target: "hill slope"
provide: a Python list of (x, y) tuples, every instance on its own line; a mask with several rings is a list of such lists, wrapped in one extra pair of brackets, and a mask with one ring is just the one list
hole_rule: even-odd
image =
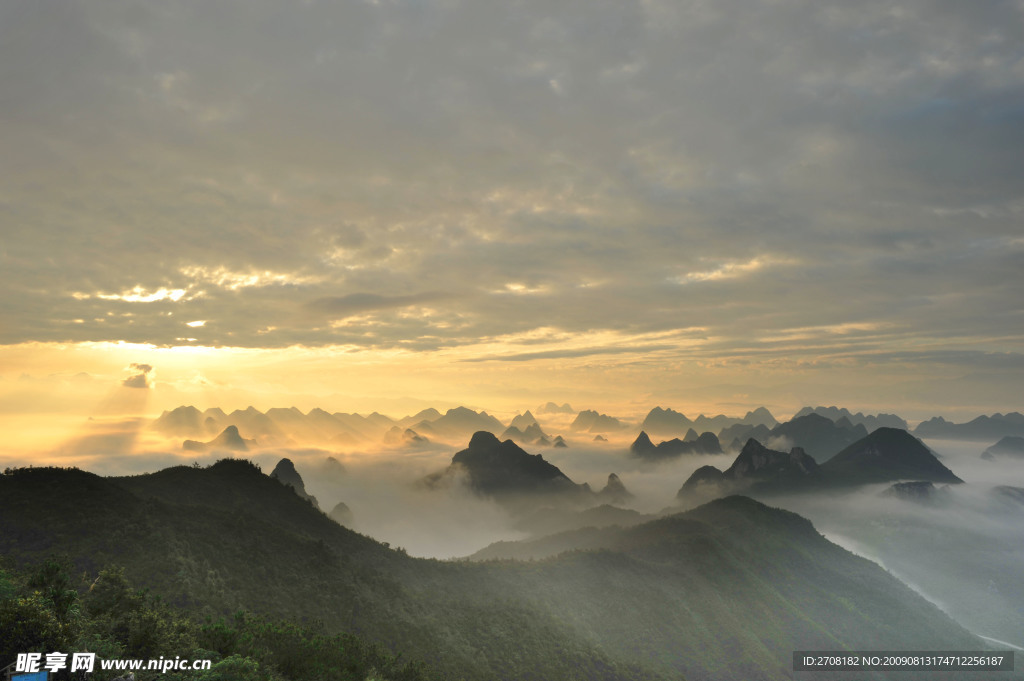
[(537, 563), (447, 563), (412, 558), (339, 526), (290, 489), (244, 461), (222, 461), (207, 469), (177, 468), (132, 478), (106, 479), (79, 471), (31, 469), (0, 476), (0, 551), (21, 562), (56, 552), (67, 554), (80, 570), (94, 571), (110, 561), (124, 565), (131, 578), (178, 604), (212, 614), (247, 608), (273, 615), (322, 620), (331, 630), (358, 633), (464, 679), (657, 679), (661, 678), (788, 679), (793, 649), (975, 649), (981, 645), (947, 617), (875, 565), (828, 542), (804, 518), (738, 496), (723, 499), (685, 513), (623, 529), (597, 530), (589, 551), (570, 553)]

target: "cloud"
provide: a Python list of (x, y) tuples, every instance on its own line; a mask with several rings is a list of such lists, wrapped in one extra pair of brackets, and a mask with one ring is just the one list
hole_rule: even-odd
[(185, 297), (187, 292), (185, 289), (168, 289), (162, 287), (155, 291), (148, 291), (140, 286), (136, 286), (131, 289), (118, 294), (93, 293), (73, 292), (72, 297), (76, 300), (87, 300), (91, 298), (112, 301), (121, 301), (135, 303), (148, 303), (169, 300), (173, 302), (177, 302)]
[(152, 365), (146, 364), (133, 363), (129, 365), (128, 370), (134, 372), (132, 375), (122, 381), (123, 386), (131, 388), (138, 388), (145, 389), (151, 387), (151, 375), (154, 369)]
[(464, 362), (480, 362), (495, 361), (518, 362), (529, 361), (541, 359), (553, 359), (576, 358), (596, 355), (645, 354), (660, 351), (677, 349), (677, 345), (660, 344), (662, 345), (645, 345), (634, 347), (592, 347), (552, 350), (524, 353), (517, 353), (468, 358), (459, 361)]
[(409, 307), (415, 305), (442, 300), (450, 296), (435, 292), (424, 293), (402, 296), (386, 296), (369, 293), (355, 293), (342, 296), (335, 296), (319, 298), (307, 304), (308, 309), (315, 312), (335, 317), (342, 317), (361, 312), (392, 309)]
[(1024, 169), (1020, 10), (1014, 3), (911, 0), (853, 6), (836, 0), (685, 2), (538, 2), (460, 6), (443, 3), (306, 3), (281, 13), (278, 3), (257, 0), (237, 5), (138, 3), (130, 9), (86, 2), (55, 10), (46, 3), (17, 3), (0, 11), (0, 63), (5, 64), (0, 267), (0, 344), (112, 342), (246, 348), (332, 347), (418, 352), (475, 348), (481, 340), (554, 327), (578, 340), (571, 351), (556, 343), (505, 354), (523, 361), (609, 346), (581, 341), (605, 330), (637, 335), (702, 326), (713, 343), (679, 349), (677, 363), (762, 354), (781, 360), (802, 334), (807, 353), (844, 353), (853, 338), (889, 351), (916, 341), (950, 353), (977, 339), (979, 354), (1010, 352), (1023, 310), (1024, 256), (1019, 227)]
[(770, 267), (785, 265), (795, 265), (799, 264), (797, 260), (768, 256), (759, 256), (744, 262), (726, 262), (710, 270), (691, 272), (671, 278), (675, 283), (686, 284), (694, 282), (713, 281), (739, 278), (750, 275)]

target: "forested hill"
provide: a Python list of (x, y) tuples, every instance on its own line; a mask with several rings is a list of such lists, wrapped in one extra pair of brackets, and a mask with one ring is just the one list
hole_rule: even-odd
[(591, 550), (571, 552), (538, 562), (450, 563), (413, 558), (339, 526), (292, 491), (245, 461), (222, 461), (208, 468), (177, 468), (132, 478), (106, 479), (76, 470), (24, 469), (0, 476), (0, 551), (19, 561), (36, 561), (54, 553), (68, 555), (78, 570), (95, 573), (107, 564), (123, 565), (131, 580), (196, 613), (223, 614), (242, 608), (272, 616), (322, 620), (328, 629), (360, 635), (456, 678), (475, 679), (792, 679), (791, 654), (795, 649), (978, 649), (981, 643), (879, 567), (824, 540), (804, 518), (737, 496), (631, 528), (600, 530)]

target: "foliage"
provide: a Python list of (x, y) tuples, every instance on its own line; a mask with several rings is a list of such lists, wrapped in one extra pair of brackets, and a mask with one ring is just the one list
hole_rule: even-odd
[[(347, 634), (327, 635), (322, 626), (305, 625), (239, 612), (231, 619), (197, 621), (194, 617), (131, 585), (122, 567), (105, 567), (92, 582), (73, 589), (67, 561), (50, 557), (37, 566), (18, 571), (0, 570), (0, 664), (7, 665), (21, 652), (95, 652), (102, 659), (213, 659), (212, 669), (200, 672), (136, 672), (137, 681), (156, 679), (166, 681), (361, 681), (372, 678), (394, 681), (424, 681), (433, 678), (422, 665), (406, 664), (380, 648)], [(107, 681), (120, 673), (97, 669), (87, 677), (92, 681)], [(59, 679), (71, 679), (66, 669), (55, 676)]]

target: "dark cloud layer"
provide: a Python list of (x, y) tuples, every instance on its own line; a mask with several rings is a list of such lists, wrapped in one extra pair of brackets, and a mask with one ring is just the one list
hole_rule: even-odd
[[(371, 2), (73, 3), (23, 0), (0, 6), (0, 280), (6, 292), (0, 311), (0, 341), (101, 341), (265, 347), (337, 345), (435, 350), (552, 328), (568, 334), (619, 333), (624, 338), (700, 326), (707, 342), (685, 349), (685, 357), (862, 357), (865, 353), (1019, 371), (1024, 261), (1024, 73), (1020, 2), (733, 0), (717, 2)], [(578, 347), (511, 351), (503, 359), (559, 358), (620, 351), (584, 342)]]

